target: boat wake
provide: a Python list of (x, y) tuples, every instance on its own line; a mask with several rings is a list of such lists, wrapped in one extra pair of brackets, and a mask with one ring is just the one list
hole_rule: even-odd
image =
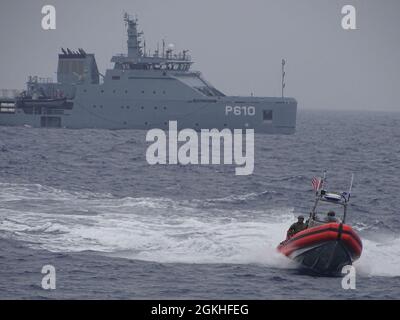
[[(98, 194), (87, 192), (69, 192), (40, 185), (0, 184), (0, 236), (26, 242), (31, 248), (48, 250), (54, 252), (72, 252), (93, 251), (117, 257), (165, 263), (217, 263), (258, 264), (269, 267), (280, 268), (293, 268), (292, 262), (276, 251), (276, 246), (283, 238), (288, 225), (293, 222), (294, 212), (293, 208), (279, 208), (262, 210), (235, 208), (235, 203), (256, 197), (254, 193), (221, 199), (196, 200), (177, 200), (166, 198), (116, 198), (109, 194)], [(363, 239), (364, 245), (363, 255), (357, 265), (363, 274), (385, 276), (400, 276), (400, 238), (384, 243)], [(231, 201), (232, 205), (229, 209), (227, 203)]]

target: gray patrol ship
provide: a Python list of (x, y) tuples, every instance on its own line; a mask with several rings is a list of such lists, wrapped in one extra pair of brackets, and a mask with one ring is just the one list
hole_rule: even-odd
[(14, 97), (0, 98), (0, 125), (60, 128), (149, 129), (154, 128), (167, 129), (170, 121), (177, 121), (178, 128), (209, 129), (255, 129), (255, 133), (291, 134), (295, 132), (297, 103), (293, 98), (280, 97), (226, 96), (203, 78), (200, 72), (191, 71), (192, 62), (187, 50), (176, 54), (171, 45), (166, 47), (163, 40), (162, 52), (158, 49), (152, 54), (146, 52), (145, 41), (142, 45), (142, 32), (139, 32), (137, 19), (125, 14), (124, 19), (127, 26), (128, 40), (128, 54), (112, 56), (114, 68), (107, 70), (104, 76), (99, 73), (94, 54), (88, 54), (82, 48), (75, 52), (64, 48), (59, 56), (56, 83), (51, 80), (30, 76), (27, 83), (27, 89)]

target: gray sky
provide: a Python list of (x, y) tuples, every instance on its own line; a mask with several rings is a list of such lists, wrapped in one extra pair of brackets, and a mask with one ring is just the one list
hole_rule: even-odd
[[(286, 57), (287, 88), (286, 94), (299, 100), (299, 108), (326, 109), (400, 110), (400, 0), (167, 0), (17, 0), (0, 0), (0, 88), (23, 88), (28, 75), (55, 76), (57, 57), (61, 47), (76, 49), (80, 47), (91, 53), (95, 53), (100, 72), (111, 66), (110, 61), (112, 54), (126, 52), (126, 33), (122, 18), (123, 11), (138, 15), (140, 26), (144, 32), (148, 48), (155, 49), (158, 41), (164, 38), (178, 49), (189, 49), (195, 63), (193, 69), (201, 71), (205, 78), (226, 94), (243, 95), (280, 96), (280, 78), (281, 58)], [(55, 5), (57, 12), (57, 31), (45, 31), (41, 29), (41, 7), (47, 4)], [(344, 31), (341, 26), (341, 7), (346, 4), (354, 5), (357, 10), (357, 31)]]

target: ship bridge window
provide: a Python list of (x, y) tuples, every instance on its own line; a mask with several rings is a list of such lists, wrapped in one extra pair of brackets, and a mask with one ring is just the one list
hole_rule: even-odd
[(181, 74), (183, 75), (175, 75), (177, 76), (175, 77), (188, 86), (194, 89), (207, 96), (224, 96), (224, 94), (216, 89), (210, 85), (200, 77), (198, 76), (187, 75)]
[(208, 87), (195, 87), (195, 89), (208, 96), (214, 96), (214, 94), (212, 90)]
[(195, 89), (196, 89), (202, 93), (208, 96), (212, 96), (221, 97), (226, 96), (223, 93), (216, 89), (212, 87), (204, 86), (202, 87), (195, 87)]
[(213, 92), (215, 96), (222, 97), (226, 96), (223, 94), (223, 93), (216, 89), (212, 87), (210, 88), (212, 92)]

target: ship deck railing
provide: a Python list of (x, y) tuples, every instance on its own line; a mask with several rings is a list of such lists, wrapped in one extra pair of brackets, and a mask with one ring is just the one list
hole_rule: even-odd
[(22, 91), (17, 89), (0, 89), (0, 100), (6, 100), (8, 99), (13, 100), (20, 95)]
[(52, 78), (46, 78), (35, 76), (29, 76), (28, 79), (28, 83), (32, 83), (47, 84), (52, 83), (54, 82)]
[(11, 114), (15, 113), (15, 102), (16, 98), (20, 95), (21, 91), (16, 89), (0, 89), (0, 114)]

